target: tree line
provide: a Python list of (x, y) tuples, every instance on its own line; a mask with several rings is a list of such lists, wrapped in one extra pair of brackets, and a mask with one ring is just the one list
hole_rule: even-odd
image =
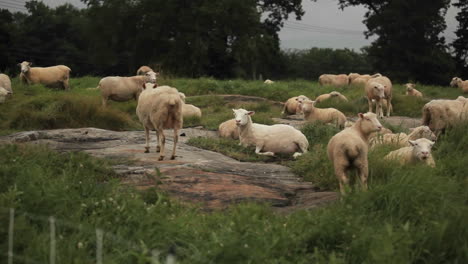
[(186, 77), (211, 76), (217, 78), (278, 79), (291, 78), (316, 79), (321, 73), (379, 72), (387, 75), (398, 81), (417, 81), (427, 83), (446, 83), (454, 74), (468, 77), (467, 63), (468, 55), (468, 0), (459, 0), (453, 4), (459, 8), (457, 37), (451, 44), (440, 35), (446, 28), (444, 16), (450, 5), (450, 0), (434, 0), (421, 5), (419, 0), (339, 0), (339, 8), (363, 4), (368, 9), (363, 21), (367, 27), (366, 36), (378, 36), (372, 44), (358, 52), (347, 49), (333, 49), (281, 50), (278, 34), (285, 20), (292, 16), (299, 20), (304, 14), (301, 0), (284, 1), (280, 0), (82, 0), (87, 8), (79, 9), (67, 3), (52, 9), (39, 1), (26, 2), (23, 12), (12, 12), (6, 9), (0, 9), (0, 71), (15, 73), (20, 72), (16, 64), (24, 60), (32, 61), (37, 66), (64, 64), (72, 68), (73, 76), (88, 75), (132, 75), (140, 65), (148, 65), (168, 75)]

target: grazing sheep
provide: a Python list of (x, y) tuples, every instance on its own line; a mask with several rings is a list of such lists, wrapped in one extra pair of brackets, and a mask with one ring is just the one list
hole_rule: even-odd
[(60, 65), (48, 67), (31, 67), (32, 63), (25, 61), (21, 62), (23, 63), (18, 64), (21, 68), (20, 80), (21, 78), (25, 78), (27, 84), (42, 84), (49, 87), (60, 86), (67, 91), (69, 88), (69, 78), (71, 70), (70, 68), (64, 65)]
[(147, 83), (156, 83), (156, 73), (151, 71), (146, 73), (145, 75), (139, 76), (126, 77), (114, 76), (106, 77), (101, 79), (97, 88), (101, 90), (102, 102), (103, 107), (107, 106), (108, 99), (121, 102), (126, 101), (133, 99), (138, 100), (139, 95), (143, 91), (141, 87)]
[(463, 81), (461, 78), (455, 77), (454, 77), (450, 83), (450, 86), (455, 87), (461, 88), (463, 92), (464, 93), (468, 93), (468, 80)]
[(302, 113), (302, 111), (300, 107), (300, 102), (301, 102), (306, 99), (308, 99), (309, 98), (303, 95), (299, 95), (299, 96), (288, 99), (285, 103), (282, 111), (282, 115), (289, 115)]
[(350, 78), (350, 85), (359, 86), (360, 86), (364, 87), (365, 85), (370, 79), (379, 77), (383, 76), (381, 74), (377, 73), (378, 74), (371, 75), (367, 74), (358, 76), (354, 75)]
[(369, 108), (369, 112), (372, 112), (373, 105), (372, 100), (375, 100), (376, 104), (376, 113), (379, 118), (383, 118), (382, 99), (387, 99), (387, 117), (389, 117), (392, 109), (391, 101), (392, 99), (392, 84), (390, 80), (384, 76), (373, 78), (366, 83), (365, 90), (368, 101)]
[(219, 135), (219, 136), (224, 138), (239, 139), (239, 134), (237, 125), (235, 119), (230, 119), (232, 120), (228, 120), (220, 124), (218, 129)]
[(382, 126), (374, 113), (367, 113), (365, 114), (359, 113), (359, 118), (353, 126), (347, 128), (333, 136), (330, 140), (327, 147), (328, 158), (332, 161), (335, 174), (339, 182), (341, 194), (345, 194), (345, 186), (349, 185), (349, 178), (346, 173), (350, 168), (357, 168), (361, 184), (363, 189), (367, 189), (368, 167), (368, 141), (369, 135), (382, 129)]
[(239, 131), (240, 144), (244, 146), (255, 145), (255, 153), (259, 155), (273, 156), (277, 153), (284, 153), (289, 154), (294, 153), (292, 157), (296, 158), (307, 151), (309, 144), (303, 133), (293, 127), (288, 125), (278, 124), (269, 126), (269, 125), (258, 124), (252, 122), (251, 117), (254, 113), (253, 111), (248, 111), (244, 109), (233, 109), (237, 126)]
[(274, 84), (274, 81), (268, 79), (263, 82), (266, 84)]
[(408, 96), (423, 97), (423, 94), (419, 91), (415, 89), (416, 84), (408, 83), (406, 85), (405, 83), (406, 91), (406, 95)]
[(323, 94), (319, 96), (315, 99), (315, 102), (318, 103), (322, 102), (331, 98), (338, 98), (344, 101), (348, 101), (348, 100), (345, 96), (340, 93), (336, 91), (333, 91), (327, 94)]
[(154, 72), (154, 70), (147, 66), (141, 66), (137, 71), (136, 75), (144, 75), (148, 72)]
[(304, 119), (307, 121), (319, 121), (325, 123), (332, 123), (336, 124), (340, 128), (344, 128), (346, 120), (346, 116), (338, 110), (334, 108), (315, 108), (315, 102), (308, 99), (301, 102), (301, 107), (304, 114)]
[(395, 160), (399, 162), (403, 165), (406, 164), (413, 164), (422, 163), (427, 165), (431, 167), (435, 167), (435, 162), (433, 158), (431, 153), (431, 149), (435, 142), (425, 138), (421, 138), (416, 140), (408, 140), (410, 146), (401, 148), (397, 150), (391, 152), (383, 158), (386, 160)]
[(360, 77), (361, 75), (357, 73), (349, 73), (348, 75), (349, 83), (351, 84), (355, 79)]
[(11, 81), (8, 75), (2, 74), (0, 74), (0, 88), (4, 88), (10, 94), (14, 93), (13, 92), (11, 84)]
[(385, 134), (381, 136), (376, 137), (370, 140), (370, 145), (375, 146), (381, 144), (395, 144), (402, 147), (410, 146), (409, 140), (415, 140), (421, 138), (425, 138), (431, 140), (435, 140), (437, 139), (436, 135), (432, 132), (428, 126), (421, 126), (411, 129), (411, 134), (399, 133), (395, 134), (391, 133)]
[(442, 133), (445, 129), (453, 126), (463, 120), (467, 120), (468, 116), (468, 104), (467, 100), (460, 97), (455, 100), (432, 100), (423, 106), (422, 113), (422, 124), (428, 126), (437, 136)]
[(319, 76), (319, 84), (322, 86), (328, 85), (337, 87), (346, 86), (349, 84), (349, 80), (348, 75), (344, 74), (334, 75), (336, 74), (323, 74)]
[(177, 89), (167, 86), (161, 86), (155, 89), (144, 89), (138, 99), (138, 104), (136, 110), (137, 115), (144, 127), (146, 140), (145, 153), (149, 153), (149, 131), (155, 129), (158, 141), (156, 151), (159, 151), (159, 160), (164, 160), (165, 140), (164, 129), (174, 129), (174, 141), (171, 159), (175, 159), (176, 147), (178, 140), (178, 132), (182, 127), (183, 122), (182, 111), (182, 107), (183, 103), (177, 90)]

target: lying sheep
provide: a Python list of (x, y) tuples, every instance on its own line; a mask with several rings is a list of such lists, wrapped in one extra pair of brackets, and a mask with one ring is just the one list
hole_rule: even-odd
[(154, 72), (153, 69), (147, 66), (141, 66), (137, 71), (136, 75), (144, 75), (149, 72)]
[(325, 123), (332, 123), (336, 125), (340, 128), (344, 128), (346, 120), (346, 116), (338, 110), (334, 108), (315, 108), (315, 102), (308, 99), (301, 102), (301, 107), (304, 114), (304, 119), (307, 121), (319, 121)]
[(415, 84), (410, 83), (406, 83), (408, 84), (405, 84), (406, 90), (406, 95), (408, 96), (423, 97), (423, 94), (419, 91), (415, 89)]
[(282, 111), (282, 115), (290, 115), (303, 113), (300, 107), (300, 102), (301, 102), (306, 99), (308, 99), (309, 98), (303, 95), (299, 95), (299, 96), (288, 99), (285, 103)]
[(185, 100), (186, 98), (185, 94), (181, 92), (179, 92), (180, 97), (183, 103), (182, 108), (183, 117), (186, 118), (192, 117), (196, 117), (201, 118), (202, 116), (202, 114), (201, 109), (191, 104), (186, 104)]
[(11, 81), (8, 75), (4, 74), (0, 74), (0, 88), (4, 88), (8, 93), (9, 94), (13, 94), (12, 86), (11, 85)]
[(159, 160), (164, 160), (165, 140), (164, 129), (174, 129), (173, 149), (171, 159), (175, 159), (176, 155), (176, 147), (178, 140), (178, 132), (182, 127), (183, 122), (182, 111), (182, 107), (183, 103), (177, 90), (177, 89), (167, 86), (161, 86), (155, 89), (144, 89), (138, 99), (138, 104), (136, 110), (137, 115), (145, 130), (145, 136), (146, 140), (145, 153), (149, 153), (149, 131), (155, 129), (158, 141), (156, 150), (159, 154)]
[(349, 84), (349, 80), (348, 75), (344, 74), (334, 75), (336, 74), (323, 74), (319, 76), (319, 84), (322, 86), (328, 85), (331, 86), (339, 87), (346, 86)]
[(338, 98), (343, 101), (348, 101), (348, 100), (345, 96), (340, 93), (336, 91), (333, 91), (327, 94), (323, 94), (319, 96), (315, 99), (315, 102), (318, 103), (322, 102), (331, 98)]
[(360, 86), (364, 87), (369, 80), (373, 78), (381, 77), (382, 75), (378, 73), (377, 74), (371, 75), (367, 74), (358, 76), (354, 75), (350, 78), (350, 85), (359, 86)]
[(466, 100), (459, 97), (455, 100), (445, 100), (441, 99), (437, 100), (432, 100), (423, 106), (422, 113), (422, 124), (428, 126), (437, 136), (442, 133), (448, 128), (453, 126), (460, 122), (468, 119), (468, 104)]
[(264, 84), (274, 84), (274, 81), (268, 79), (264, 81)]
[(49, 87), (60, 86), (67, 91), (69, 88), (69, 78), (71, 70), (70, 68), (64, 65), (60, 65), (48, 67), (31, 67), (32, 63), (25, 61), (21, 62), (23, 63), (18, 64), (21, 68), (21, 72), (20, 79), (23, 78), (25, 79), (27, 84), (42, 84)]
[(463, 92), (464, 93), (468, 93), (468, 80), (463, 81), (461, 78), (455, 77), (454, 77), (450, 83), (450, 86), (455, 87), (461, 88)]
[(368, 139), (370, 134), (381, 130), (382, 126), (374, 113), (368, 113), (364, 114), (360, 113), (359, 118), (353, 126), (347, 128), (333, 136), (330, 140), (327, 147), (328, 158), (332, 161), (335, 174), (339, 182), (341, 194), (345, 194), (345, 186), (349, 185), (349, 178), (346, 173), (349, 169), (353, 168), (357, 169), (361, 184), (363, 189), (367, 189), (368, 167)]
[(97, 88), (101, 91), (102, 102), (102, 106), (106, 108), (108, 100), (111, 100), (120, 102), (127, 101), (133, 99), (138, 100), (139, 95), (142, 91), (142, 86), (146, 83), (156, 83), (156, 73), (149, 71), (145, 75), (139, 76), (126, 77), (114, 76), (106, 77), (101, 79)]
[(230, 119), (232, 120), (228, 120), (220, 124), (218, 130), (219, 136), (224, 138), (239, 139), (239, 134), (237, 124), (235, 119)]
[(383, 158), (386, 160), (395, 160), (399, 162), (403, 165), (404, 164), (413, 164), (422, 163), (427, 165), (431, 167), (435, 167), (435, 162), (433, 158), (431, 153), (431, 149), (435, 142), (425, 138), (421, 138), (416, 140), (410, 140), (409, 142), (410, 146), (401, 148), (397, 150), (391, 152)]
[(432, 132), (428, 126), (420, 126), (412, 129), (410, 134), (400, 133), (395, 134), (391, 133), (385, 134), (374, 138), (370, 140), (370, 146), (374, 146), (382, 144), (394, 144), (403, 147), (410, 146), (409, 140), (415, 140), (421, 138), (425, 138), (431, 140), (435, 140), (437, 139), (436, 135)]
[(389, 117), (392, 109), (391, 101), (392, 99), (392, 83), (387, 77), (383, 76), (382, 77), (378, 77), (370, 79), (366, 84), (365, 89), (366, 94), (368, 101), (369, 108), (369, 112), (372, 112), (373, 105), (371, 100), (375, 100), (376, 104), (376, 113), (379, 118), (383, 118), (382, 99), (387, 99), (387, 117)]
[(255, 153), (259, 155), (273, 156), (277, 153), (284, 153), (289, 154), (294, 153), (292, 157), (296, 158), (304, 153), (306, 153), (309, 145), (308, 141), (302, 132), (289, 125), (278, 124), (269, 126), (269, 125), (258, 124), (252, 122), (251, 117), (255, 113), (252, 111), (248, 111), (244, 109), (233, 109), (237, 126), (239, 130), (239, 136), (241, 145), (246, 146), (255, 145)]

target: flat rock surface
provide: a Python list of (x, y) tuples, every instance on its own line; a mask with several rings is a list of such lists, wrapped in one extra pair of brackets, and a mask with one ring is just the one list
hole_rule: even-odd
[(144, 131), (131, 131), (119, 132), (93, 128), (81, 128), (79, 129), (63, 129), (21, 132), (6, 136), (0, 137), (0, 144), (13, 143), (36, 144), (47, 144), (50, 148), (60, 151), (84, 151), (94, 156), (110, 159), (115, 161), (114, 169), (122, 178), (123, 183), (132, 185), (141, 190), (157, 186), (166, 191), (171, 195), (185, 202), (199, 203), (206, 209), (218, 209), (225, 208), (231, 204), (243, 201), (255, 201), (268, 203), (282, 211), (313, 208), (335, 200), (338, 195), (334, 192), (321, 192), (310, 183), (302, 182), (300, 178), (294, 175), (287, 167), (271, 163), (258, 163), (240, 162), (216, 152), (209, 151), (190, 146), (185, 143), (190, 137), (202, 136), (207, 137), (217, 137), (216, 132), (193, 128), (183, 129), (180, 133), (186, 136), (181, 136), (177, 148), (177, 160), (168, 160), (173, 146), (172, 134), (171, 130), (166, 131), (166, 160), (158, 161), (158, 155), (155, 151), (155, 133), (152, 132), (150, 153), (144, 153)]

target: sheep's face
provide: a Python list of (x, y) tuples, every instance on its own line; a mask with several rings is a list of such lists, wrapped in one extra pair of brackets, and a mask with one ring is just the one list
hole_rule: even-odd
[(361, 126), (360, 124), (361, 130), (365, 133), (371, 133), (381, 131), (383, 127), (377, 118), (377, 114), (369, 112), (365, 114), (359, 113), (359, 117), (361, 121)]
[(458, 85), (459, 81), (461, 81), (461, 79), (457, 77), (455, 77), (451, 80), (450, 85), (450, 86), (455, 87)]
[(313, 101), (309, 99), (306, 99), (300, 102), (300, 106), (303, 112), (305, 113), (309, 113), (314, 109), (315, 101)]
[(32, 63), (25, 61), (21, 62), (23, 63), (17, 64), (21, 67), (21, 71), (22, 73), (26, 73), (30, 70), (30, 66), (32, 65)]
[(415, 141), (411, 140), (408, 141), (411, 145), (413, 148), (413, 156), (422, 161), (426, 160), (430, 157), (431, 153), (431, 149), (434, 144), (434, 142), (428, 139), (424, 138), (419, 138), (421, 139), (413, 140)]
[(336, 97), (340, 95), (340, 93), (335, 91), (331, 92), (330, 94), (332, 97)]
[(385, 86), (379, 83), (373, 82), (372, 84), (371, 82), (372, 89), (372, 93), (376, 96), (382, 99), (385, 98)]
[(251, 116), (256, 112), (252, 111), (248, 111), (244, 109), (240, 108), (242, 109), (232, 109), (235, 117), (236, 125), (239, 126), (244, 126), (251, 122)]
[(145, 76), (148, 82), (152, 83), (156, 83), (157, 77), (158, 74), (153, 71), (150, 71), (145, 73)]

